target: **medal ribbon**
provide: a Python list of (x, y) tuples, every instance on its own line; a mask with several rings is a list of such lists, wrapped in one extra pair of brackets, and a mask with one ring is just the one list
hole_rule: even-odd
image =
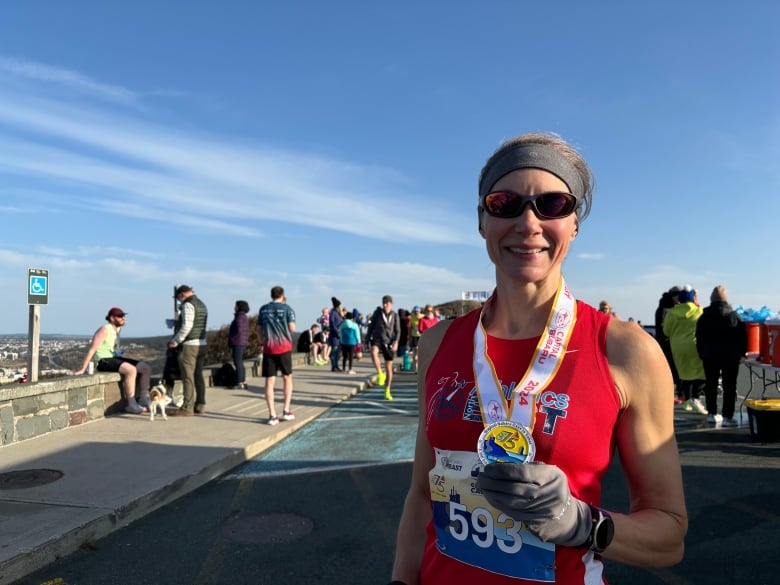
[(473, 365), (475, 385), (485, 426), (496, 421), (509, 420), (522, 424), (532, 431), (535, 420), (536, 411), (534, 407), (537, 395), (550, 384), (558, 370), (564, 357), (576, 319), (576, 304), (562, 276), (561, 284), (556, 294), (545, 328), (526, 372), (516, 388), (508, 405), (493, 363), (487, 352), (487, 336), (482, 322), (485, 309), (493, 300), (493, 296), (483, 306), (474, 335), (474, 352)]

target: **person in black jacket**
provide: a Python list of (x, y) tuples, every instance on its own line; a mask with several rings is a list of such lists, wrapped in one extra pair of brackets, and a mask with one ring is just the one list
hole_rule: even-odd
[(679, 376), (673, 359), (670, 341), (663, 331), (663, 321), (667, 311), (673, 307), (677, 302), (677, 295), (680, 291), (680, 287), (674, 286), (668, 291), (663, 293), (659, 300), (659, 304), (655, 313), (655, 337), (661, 347), (669, 365), (672, 375), (675, 387), (675, 403), (681, 403), (685, 401), (680, 397), (679, 384)]
[(747, 335), (744, 322), (728, 303), (726, 291), (722, 285), (718, 285), (712, 290), (710, 306), (705, 308), (697, 323), (696, 334), (697, 351), (703, 362), (706, 381), (705, 389), (706, 405), (708, 413), (708, 423), (718, 423), (717, 405), (718, 381), (721, 377), (723, 390), (722, 427), (739, 425), (733, 418), (736, 399), (736, 387), (739, 364), (747, 349)]
[[(393, 300), (390, 295), (383, 295), (382, 300), (382, 306), (376, 308), (370, 321), (366, 337), (366, 342), (371, 345), (372, 359), (377, 372), (377, 386), (385, 386), (384, 400), (393, 400), (391, 389), (393, 374), (393, 359), (398, 349), (400, 334), (400, 319), (397, 313), (392, 310)], [(380, 354), (384, 360), (384, 371), (380, 360)]]

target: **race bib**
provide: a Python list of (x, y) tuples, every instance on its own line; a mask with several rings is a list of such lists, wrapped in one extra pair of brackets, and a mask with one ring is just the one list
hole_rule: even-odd
[(476, 487), (476, 480), (483, 466), (476, 453), (435, 449), (436, 463), (429, 476), (437, 548), (443, 554), (466, 564), (509, 577), (544, 582), (554, 582), (555, 545), (540, 540), (524, 528), (521, 522), (515, 520), (490, 505)]

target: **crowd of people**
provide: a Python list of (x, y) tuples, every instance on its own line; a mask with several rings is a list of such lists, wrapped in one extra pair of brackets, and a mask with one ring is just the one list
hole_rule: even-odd
[[(354, 362), (363, 359), (364, 350), (369, 352), (377, 373), (377, 384), (384, 387), (384, 399), (392, 401), (393, 360), (410, 352), (416, 370), (417, 342), (422, 332), (443, 318), (432, 305), (426, 305), (424, 314), (417, 305), (412, 314), (403, 309), (394, 312), (392, 296), (385, 294), (380, 305), (368, 319), (357, 308), (348, 311), (335, 296), (331, 298), (332, 308), (325, 307), (315, 323), (298, 335), (294, 350), (307, 353), (311, 364), (331, 366), (331, 371), (355, 375)], [(172, 416), (191, 416), (204, 413), (206, 405), (206, 386), (203, 373), (207, 342), (206, 333), (208, 310), (189, 285), (176, 286), (177, 316), (168, 324), (175, 330), (168, 343), (162, 381), (171, 393), (175, 379), (182, 379), (183, 395), (168, 413)], [(259, 308), (257, 325), (262, 354), (262, 375), (265, 379), (265, 392), (269, 415), (267, 421), (271, 425), (294, 418), (291, 406), (293, 388), (292, 371), (292, 354), (296, 328), (294, 311), (288, 304), (282, 286), (271, 288), (271, 301)], [(151, 379), (151, 368), (146, 362), (122, 356), (120, 333), (128, 314), (115, 306), (108, 311), (105, 324), (96, 331), (80, 368), (74, 374), (79, 375), (93, 371), (122, 373), (122, 389), (126, 413), (139, 414), (149, 413), (149, 390), (156, 382)], [(237, 299), (234, 308), (234, 316), (228, 328), (227, 343), (231, 354), (236, 380), (230, 387), (247, 388), (244, 359), (250, 336), (249, 302)], [(277, 415), (274, 397), (276, 377), (280, 372), (283, 380), (283, 406), (281, 418)]]
[[(748, 347), (745, 324), (729, 303), (725, 287), (718, 285), (712, 290), (709, 307), (702, 307), (696, 290), (690, 285), (672, 287), (662, 293), (655, 314), (655, 336), (667, 361), (675, 388), (674, 403), (707, 416), (708, 423), (729, 427), (740, 424), (734, 419), (739, 362)], [(394, 311), (392, 297), (385, 294), (379, 307), (367, 318), (356, 308), (348, 311), (337, 297), (331, 297), (332, 307), (324, 307), (316, 321), (298, 336), (296, 351), (307, 353), (309, 363), (320, 366), (330, 364), (332, 371), (355, 375), (354, 362), (362, 360), (367, 351), (377, 372), (377, 385), (385, 387), (384, 398), (391, 401), (394, 359), (408, 355), (409, 370), (417, 372), (419, 363), (419, 345), (422, 334), (444, 318), (432, 304)], [(174, 333), (170, 340), (164, 378), (171, 388), (175, 377), (182, 379), (183, 396), (171, 416), (188, 416), (205, 411), (206, 389), (203, 374), (206, 344), (207, 308), (189, 285), (181, 285), (174, 290), (179, 306), (178, 317), (172, 322)], [(87, 373), (91, 363), (95, 371), (121, 373), (126, 413), (148, 413), (151, 369), (146, 362), (122, 356), (119, 339), (128, 314), (114, 306), (107, 312), (105, 324), (96, 331), (77, 375)], [(273, 287), (271, 301), (258, 312), (258, 328), (264, 355), (263, 367), (269, 411), (269, 425), (278, 422), (273, 399), (276, 372), (281, 372), (284, 382), (284, 404), (282, 420), (293, 420), (290, 402), (292, 391), (292, 347), (295, 328), (295, 312), (287, 305), (282, 287)], [(237, 389), (246, 389), (244, 358), (249, 338), (249, 303), (237, 299), (228, 333), (228, 344), (235, 369)], [(599, 302), (598, 312), (620, 319), (608, 300)], [(719, 413), (718, 395), (723, 395)]]
[[(711, 291), (709, 307), (702, 306), (697, 291), (690, 285), (672, 287), (661, 295), (655, 313), (654, 334), (665, 356), (672, 375), (675, 389), (674, 403), (680, 405), (687, 411), (694, 411), (706, 416), (708, 424), (734, 428), (740, 424), (734, 417), (737, 397), (736, 387), (740, 361), (747, 353), (747, 335), (746, 326), (737, 312), (729, 303), (726, 288), (719, 284)], [(602, 300), (599, 304), (599, 311), (615, 318), (619, 318), (608, 301)], [(722, 401), (719, 412), (718, 397), (721, 393)]]
[[(203, 374), (207, 342), (207, 328), (208, 310), (204, 302), (196, 296), (192, 287), (188, 285), (181, 285), (175, 288), (174, 297), (177, 301), (177, 317), (169, 322), (174, 331), (168, 343), (162, 382), (172, 390), (175, 377), (181, 379), (183, 397), (167, 415), (176, 416), (189, 416), (205, 413), (206, 397), (206, 387)], [(74, 375), (97, 372), (116, 372), (122, 375), (122, 390), (125, 412), (133, 414), (149, 413), (150, 389), (155, 381), (151, 380), (151, 367), (146, 362), (124, 356), (120, 341), (121, 328), (125, 325), (127, 313), (118, 307), (113, 307), (108, 312), (105, 319), (107, 323), (98, 328), (94, 333), (80, 369), (74, 371)]]
[(355, 375), (353, 365), (355, 360), (362, 360), (364, 352), (368, 352), (376, 371), (377, 386), (384, 386), (384, 399), (392, 400), (392, 384), (395, 358), (404, 359), (408, 353), (409, 371), (417, 371), (417, 349), (421, 334), (444, 318), (440, 310), (429, 304), (423, 309), (415, 305), (412, 311), (401, 308), (396, 311), (391, 295), (384, 295), (379, 306), (367, 317), (356, 308), (351, 310), (346, 309), (337, 297), (331, 297), (331, 307), (324, 307), (316, 321), (298, 337), (297, 352), (308, 353), (308, 363), (320, 366), (330, 364), (332, 372), (345, 372), (350, 375)]
[[(663, 351), (673, 375), (676, 390), (675, 403), (684, 405), (685, 410), (694, 410), (707, 416), (707, 422), (725, 427), (739, 426), (739, 421), (734, 419), (737, 393), (736, 389), (739, 365), (747, 350), (747, 333), (745, 324), (729, 302), (725, 287), (719, 284), (711, 291), (709, 307), (702, 307), (696, 290), (690, 285), (672, 287), (661, 295), (655, 317), (656, 338)], [(718, 395), (722, 389), (722, 411), (718, 413)], [(703, 393), (705, 402), (700, 401)]]

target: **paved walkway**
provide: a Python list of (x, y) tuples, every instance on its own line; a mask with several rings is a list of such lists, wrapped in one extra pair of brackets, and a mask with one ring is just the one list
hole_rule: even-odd
[[(329, 372), (329, 367), (300, 366), (296, 370), (293, 406), (297, 419), (271, 427), (263, 423), (267, 416), (261, 378), (249, 379), (249, 390), (207, 389), (207, 413), (193, 417), (149, 420), (147, 415), (121, 415), (0, 448), (0, 474), (23, 470), (51, 470), (64, 475), (51, 483), (23, 489), (8, 489), (0, 482), (0, 585), (6, 585), (148, 514), (248, 461), (342, 401), (368, 388), (374, 373), (367, 360), (356, 366), (357, 376)], [(712, 565), (714, 549), (729, 564), (735, 556), (744, 559), (776, 542), (779, 461), (777, 444), (753, 444), (746, 428), (713, 429), (701, 415), (675, 407), (675, 419), (691, 516), (688, 551), (684, 564), (663, 574), (701, 575), (703, 565)], [(626, 506), (623, 480), (617, 476), (606, 483), (607, 508)], [(395, 472), (398, 495), (407, 487), (408, 474)], [(750, 562), (750, 571), (765, 575), (771, 554), (765, 563)], [(705, 582), (761, 583), (746, 573), (746, 579), (709, 580)], [(621, 572), (635, 570), (617, 565), (615, 582), (632, 581), (632, 577), (620, 578)], [(387, 522), (387, 549), (392, 551), (393, 522)], [(714, 535), (728, 539), (728, 544), (712, 549)], [(701, 582), (697, 578), (681, 581), (662, 578), (662, 582)], [(740, 518), (749, 523), (738, 531)], [(725, 574), (720, 566), (712, 574)], [(276, 399), (281, 411), (280, 390)], [(31, 479), (39, 479), (41, 474), (31, 474)]]
[[(5, 585), (173, 501), (252, 458), (317, 417), (334, 405), (367, 388), (375, 372), (367, 359), (354, 366), (358, 375), (331, 373), (328, 366), (299, 366), (294, 373), (293, 409), (296, 419), (273, 427), (264, 424), (268, 415), (263, 390), (263, 378), (248, 378), (248, 390), (214, 387), (207, 390), (206, 413), (192, 417), (163, 419), (158, 415), (152, 423), (147, 415), (118, 415), (0, 448), (0, 474), (34, 469), (25, 478), (36, 484), (48, 476), (61, 478), (46, 484), (18, 489), (8, 489), (8, 482), (0, 483), (0, 585)], [(282, 379), (277, 377), (277, 411), (281, 415)]]

